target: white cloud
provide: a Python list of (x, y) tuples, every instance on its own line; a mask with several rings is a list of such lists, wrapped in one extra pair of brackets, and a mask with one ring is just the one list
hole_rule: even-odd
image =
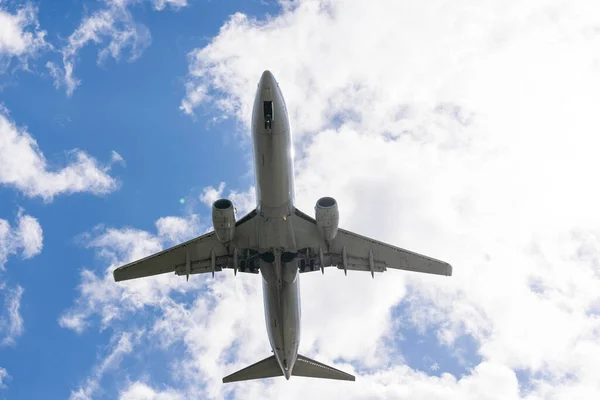
[(8, 387), (7, 386), (5, 382), (7, 380), (11, 377), (10, 376), (5, 368), (0, 367), (0, 389)]
[(241, 218), (256, 207), (256, 198), (255, 187), (251, 186), (248, 190), (244, 191), (229, 190), (228, 194), (224, 195), (225, 186), (226, 186), (225, 182), (221, 182), (217, 188), (210, 186), (204, 187), (200, 196), (200, 201), (211, 209), (213, 204), (217, 200), (224, 197), (231, 200), (236, 210), (236, 217)]
[(97, 249), (100, 256), (111, 265), (99, 277), (92, 271), (85, 269), (81, 271), (82, 281), (79, 287), (80, 295), (74, 307), (59, 317), (59, 325), (81, 333), (88, 327), (90, 318), (98, 313), (102, 320), (101, 325), (105, 328), (113, 321), (121, 319), (127, 312), (141, 309), (147, 305), (155, 306), (167, 300), (170, 293), (182, 293), (198, 289), (198, 280), (193, 279), (188, 283), (179, 279), (173, 274), (162, 275), (154, 278), (129, 281), (125, 284), (114, 282), (112, 271), (119, 266), (155, 253), (168, 246), (188, 240), (200, 234), (204, 229), (197, 216), (193, 215), (186, 219), (175, 217), (164, 217), (156, 221), (157, 235), (129, 228), (121, 229), (107, 229), (89, 240), (89, 247)]
[(117, 163), (123, 165), (125, 165), (125, 162), (123, 158), (120, 154), (113, 150), (111, 153), (111, 162), (113, 163)]
[(30, 3), (26, 3), (18, 8), (15, 13), (11, 13), (0, 5), (0, 73), (5, 72), (13, 58), (18, 58), (25, 66), (28, 58), (34, 56), (42, 49), (49, 46), (45, 40), (46, 31), (41, 30), (37, 17), (37, 8)]
[(213, 186), (208, 186), (202, 189), (202, 193), (200, 196), (200, 201), (209, 207), (211, 207), (214, 202), (222, 197), (223, 191), (225, 187), (225, 183), (221, 182), (216, 190)]
[(133, 382), (127, 389), (120, 393), (119, 400), (174, 400), (185, 399), (182, 395), (173, 390), (157, 391), (153, 389), (149, 386), (141, 382)]
[[(600, 325), (597, 295), (600, 291), (600, 219), (597, 209), (600, 199), (595, 173), (600, 167), (595, 150), (598, 146), (600, 82), (597, 72), (600, 36), (595, 28), (598, 2), (494, 1), (431, 2), (422, 6), (406, 1), (305, 1), (283, 3), (283, 14), (260, 21), (236, 13), (208, 46), (190, 53), (190, 77), (182, 107), (187, 113), (209, 100), (249, 127), (252, 100), (261, 71), (270, 68), (282, 86), (296, 139), (297, 205), (309, 213), (318, 196), (333, 195), (339, 202), (342, 227), (452, 262), (455, 276), (446, 278), (391, 271), (375, 278), (354, 272), (345, 279), (340, 271), (301, 275), (303, 323), (301, 353), (327, 363), (341, 358), (354, 364), (335, 364), (351, 373), (357, 365), (362, 369), (355, 384), (299, 379), (221, 385), (220, 378), (269, 354), (262, 319), (259, 278), (222, 274), (215, 280), (195, 279), (210, 286), (189, 305), (171, 298), (183, 284), (163, 277), (122, 285), (138, 302), (134, 309), (125, 304), (122, 314), (149, 303), (160, 315), (148, 321), (158, 343), (183, 343), (187, 352), (173, 361), (174, 378), (185, 383), (182, 394), (200, 393), (207, 398), (277, 398), (283, 391), (291, 399), (322, 397), (402, 399), (487, 399), (598, 398), (600, 394), (596, 372), (600, 366)], [(410, 368), (387, 347), (398, 329), (391, 310), (400, 303), (408, 308), (402, 322), (434, 335), (449, 353), (459, 337), (473, 337), (480, 361), (460, 378), (444, 373), (438, 378)], [(206, 204), (224, 192), (224, 184), (204, 192)], [(532, 376), (527, 382), (516, 379), (518, 370)], [(98, 298), (98, 304), (111, 304), (115, 298)], [(97, 306), (103, 316), (111, 314)]]
[(30, 258), (40, 253), (43, 245), (43, 234), (42, 229), (37, 219), (25, 214), (23, 210), (20, 210), (17, 217), (17, 223), (18, 227), (15, 229), (11, 229), (10, 224), (5, 219), (0, 219), (0, 271), (2, 271), (9, 255), (16, 254), (20, 251), (22, 251), (23, 258)]
[[(147, 27), (134, 20), (129, 8), (140, 2), (135, 0), (104, 0), (104, 6), (83, 18), (79, 26), (68, 38), (68, 42), (61, 50), (63, 64), (62, 68), (51, 62), (46, 63), (57, 88), (65, 86), (67, 95), (71, 95), (82, 82), (72, 74), (79, 51), (89, 44), (93, 44), (102, 46), (98, 53), (98, 64), (103, 63), (109, 55), (117, 62), (125, 50), (129, 49), (129, 61), (135, 61), (151, 43), (151, 34)], [(155, 10), (160, 11), (166, 8), (178, 9), (187, 5), (187, 0), (153, 0), (152, 3)]]
[[(425, 7), (408, 6), (406, 1), (359, 3), (305, 1), (286, 4), (281, 15), (268, 20), (255, 20), (239, 14), (233, 16), (209, 45), (190, 53), (190, 78), (181, 108), (188, 112), (209, 99), (225, 112), (233, 112), (248, 127), (255, 88), (262, 69), (271, 69), (282, 87), (300, 152), (296, 151), (297, 199), (300, 209), (309, 210), (317, 197), (327, 194), (339, 198), (342, 226), (449, 260), (455, 265), (455, 276), (448, 282), (406, 275), (421, 295), (411, 296), (413, 321), (426, 327), (432, 323), (441, 324), (440, 340), (450, 344), (457, 337), (468, 333), (478, 340), (483, 357), (511, 368), (545, 372), (557, 378), (575, 370), (583, 381), (594, 362), (569, 354), (598, 340), (596, 318), (590, 315), (600, 283), (597, 261), (599, 253), (596, 211), (600, 193), (590, 182), (600, 165), (591, 151), (598, 143), (592, 131), (600, 127), (593, 110), (600, 105), (596, 67), (599, 37), (594, 29), (595, 2), (566, 3), (465, 1), (452, 7), (436, 2)], [(531, 291), (531, 282), (538, 282), (542, 293)], [(583, 246), (587, 258), (578, 261)], [(206, 94), (195, 100), (196, 91)]]
[(35, 139), (23, 127), (19, 128), (9, 118), (7, 110), (0, 110), (0, 184), (14, 187), (30, 197), (40, 196), (48, 201), (57, 195), (65, 193), (90, 192), (96, 194), (105, 194), (115, 190), (118, 185), (116, 180), (108, 175), (108, 167), (103, 167), (93, 158), (79, 149), (71, 150), (68, 154), (71, 160), (67, 166), (61, 169), (57, 169), (48, 164)]
[[(16, 228), (11, 228), (10, 224), (4, 219), (0, 219), (0, 273), (4, 271), (6, 263), (10, 255), (21, 253), (23, 258), (30, 258), (40, 253), (43, 246), (43, 234), (41, 226), (36, 219), (28, 215), (21, 209), (17, 214)], [(7, 287), (6, 282), (0, 274), (0, 296), (4, 299), (0, 303), (0, 346), (13, 345), (18, 337), (24, 332), (23, 320), (20, 314), (20, 307), (23, 288), (18, 285), (13, 288)]]
[(28, 215), (20, 215), (19, 220), (19, 235), (23, 245), (23, 258), (30, 258), (40, 253), (43, 246), (43, 234), (41, 226), (36, 219)]
[(248, 190), (244, 191), (240, 191), (230, 190), (228, 197), (232, 202), (237, 212), (236, 218), (241, 218), (242, 217), (251, 211), (256, 207), (256, 196), (255, 187), (251, 186)]
[(23, 320), (20, 314), (20, 309), (21, 299), (23, 292), (23, 288), (19, 286), (13, 289), (6, 289), (4, 284), (0, 284), (0, 293), (4, 291), (4, 305), (6, 309), (6, 313), (0, 314), (0, 346), (6, 346), (15, 344), (16, 338), (22, 334), (24, 329), (23, 324)]
[(199, 223), (199, 219), (197, 215), (192, 215), (187, 218), (173, 217), (174, 216), (160, 218), (155, 224), (157, 229), (158, 236), (166, 239), (173, 244), (178, 244), (191, 239), (201, 234)]
[(188, 5), (187, 0), (152, 0), (154, 8), (159, 11), (163, 10), (168, 6), (174, 9), (179, 9)]
[(89, 376), (84, 384), (78, 387), (77, 391), (72, 391), (69, 400), (91, 400), (98, 391), (101, 390), (100, 383), (105, 373), (110, 370), (116, 369), (125, 355), (132, 352), (134, 348), (138, 343), (143, 332), (126, 332), (112, 337), (111, 349), (109, 354), (100, 362), (95, 367), (93, 373)]

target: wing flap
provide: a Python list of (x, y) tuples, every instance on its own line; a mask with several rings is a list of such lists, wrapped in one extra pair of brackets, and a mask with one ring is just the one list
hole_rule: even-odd
[(120, 281), (155, 275), (170, 272), (185, 270), (187, 257), (189, 257), (191, 264), (197, 265), (203, 261), (209, 260), (211, 250), (213, 250), (217, 256), (227, 255), (227, 248), (216, 239), (214, 232), (207, 234), (134, 262), (125, 265), (114, 270), (113, 274), (115, 281)]
[[(370, 271), (368, 254), (372, 249), (374, 260), (378, 263), (385, 265), (385, 268), (400, 269), (410, 271), (432, 274), (452, 276), (452, 266), (446, 262), (394, 246), (365, 237), (343, 229), (339, 229), (331, 247), (331, 251), (337, 253), (341, 253), (346, 247), (347, 257), (361, 261), (362, 266), (366, 266)], [(360, 257), (361, 253), (365, 256)]]
[[(340, 269), (373, 272), (383, 272), (390, 268), (432, 274), (452, 276), (452, 266), (446, 262), (394, 246), (342, 229), (339, 229), (328, 250), (320, 235), (315, 219), (296, 209), (295, 214), (294, 227), (298, 249), (306, 249), (306, 259), (315, 261), (318, 266), (334, 266)], [(322, 251), (324, 255), (322, 262), (320, 255)]]
[[(112, 271), (115, 282), (173, 272), (178, 275), (196, 274), (222, 270), (228, 267), (233, 267), (232, 251), (217, 239), (214, 231), (199, 237), (120, 267)], [(256, 235), (254, 229), (254, 224), (250, 223), (256, 215), (256, 211), (254, 210), (236, 223), (236, 237), (232, 244), (231, 249), (253, 245), (256, 240)], [(215, 259), (214, 270), (212, 259), (214, 254)]]

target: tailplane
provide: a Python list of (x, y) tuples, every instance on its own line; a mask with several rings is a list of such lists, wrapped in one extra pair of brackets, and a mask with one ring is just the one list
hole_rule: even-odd
[(301, 355), (298, 355), (292, 371), (292, 376), (300, 376), (317, 378), (341, 380), (355, 381), (355, 376), (349, 374), (311, 359), (308, 358)]
[[(298, 376), (327, 379), (355, 381), (354, 376), (334, 368), (300, 355), (298, 355), (292, 371), (292, 376)], [(223, 383), (275, 377), (284, 375), (274, 355), (223, 378)]]
[(243, 369), (223, 378), (223, 383), (242, 381), (249, 380), (282, 376), (282, 371), (274, 355), (273, 355)]

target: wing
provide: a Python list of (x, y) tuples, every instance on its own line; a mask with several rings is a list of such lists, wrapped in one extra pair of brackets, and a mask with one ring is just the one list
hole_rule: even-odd
[(312, 271), (329, 266), (335, 266), (345, 271), (350, 270), (370, 271), (373, 277), (375, 272), (384, 272), (388, 268), (450, 276), (452, 275), (452, 266), (445, 262), (356, 234), (340, 228), (328, 249), (325, 244), (316, 225), (316, 220), (296, 209), (294, 219), (294, 231), (299, 255), (301, 272)]
[[(235, 268), (237, 273), (237, 266), (234, 261), (237, 261), (237, 249), (251, 247), (256, 237), (253, 221), (257, 211), (253, 211), (236, 223), (236, 241), (228, 246), (218, 241), (214, 231), (142, 259), (117, 268), (113, 272), (114, 281), (120, 281), (156, 275), (170, 272), (174, 272), (178, 275), (186, 275), (210, 272), (220, 271), (224, 268)], [(251, 271), (256, 273), (259, 271)]]

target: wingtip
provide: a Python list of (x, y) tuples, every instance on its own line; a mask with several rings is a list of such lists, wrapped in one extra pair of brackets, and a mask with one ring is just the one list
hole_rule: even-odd
[(447, 276), (452, 276), (453, 270), (453, 269), (452, 265), (448, 264), (447, 267)]

